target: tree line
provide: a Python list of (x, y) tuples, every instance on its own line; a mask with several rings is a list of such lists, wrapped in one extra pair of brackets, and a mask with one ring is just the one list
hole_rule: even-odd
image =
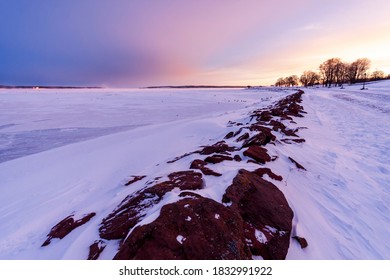
[(376, 70), (369, 75), (368, 72), (371, 63), (368, 58), (360, 58), (353, 62), (352, 63), (344, 62), (339, 58), (331, 58), (322, 63), (319, 67), (319, 72), (311, 71), (313, 70), (304, 71), (300, 77), (293, 75), (286, 77), (282, 77), (277, 79), (275, 86), (297, 86), (300, 84), (306, 87), (322, 84), (324, 86), (331, 87), (332, 85), (337, 86), (341, 86), (345, 83), (354, 84), (354, 83), (363, 82), (370, 80), (390, 79), (390, 74), (386, 76), (384, 72), (380, 70)]

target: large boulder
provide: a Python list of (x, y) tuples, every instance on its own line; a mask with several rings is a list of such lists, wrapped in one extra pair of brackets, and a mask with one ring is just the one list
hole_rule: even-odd
[(181, 171), (179, 172), (175, 172), (168, 175), (169, 180), (157, 184), (151, 187), (144, 189), (126, 197), (116, 209), (103, 220), (99, 229), (100, 237), (106, 239), (121, 239), (126, 237), (130, 229), (134, 227), (137, 223), (143, 219), (147, 212), (146, 210), (152, 207), (161, 201), (164, 195), (176, 188), (183, 190), (195, 190), (203, 188), (203, 181), (201, 173), (192, 171)]
[(247, 246), (244, 236), (244, 223), (240, 215), (235, 211), (213, 200), (202, 197), (196, 198), (185, 198), (175, 203), (165, 205), (161, 210), (160, 216), (152, 223), (135, 228), (130, 235), (120, 247), (114, 259), (211, 259), (251, 259), (251, 254)]
[(265, 259), (284, 259), (287, 253), (289, 246), (292, 223), (293, 213), (286, 199), (283, 194), (275, 185), (270, 182), (265, 180), (255, 172), (250, 172), (241, 168), (231, 184), (227, 189), (223, 197), (223, 202), (229, 204), (231, 209), (236, 212), (240, 213), (246, 225), (246, 230), (247, 238), (250, 242), (252, 253), (261, 255)]
[(271, 157), (268, 155), (267, 150), (267, 149), (257, 146), (250, 146), (248, 149), (243, 152), (243, 155), (251, 158), (260, 163), (264, 164), (267, 162), (271, 161)]

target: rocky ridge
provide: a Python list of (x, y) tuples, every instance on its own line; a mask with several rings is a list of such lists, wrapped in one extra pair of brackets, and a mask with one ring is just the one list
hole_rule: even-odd
[[(188, 170), (172, 172), (164, 177), (151, 179), (153, 175), (134, 175), (125, 185), (144, 184), (143, 188), (125, 197), (119, 205), (101, 221), (98, 229), (100, 239), (93, 241), (89, 249), (88, 259), (98, 259), (109, 240), (119, 240), (119, 247), (114, 259), (251, 259), (255, 257), (261, 257), (265, 259), (284, 259), (288, 252), (292, 231), (293, 212), (282, 192), (271, 181), (284, 179), (265, 166), (269, 162), (277, 160), (277, 156), (270, 155), (266, 146), (279, 143), (298, 144), (306, 141), (298, 136), (299, 129), (289, 129), (289, 123), (295, 123), (293, 118), (302, 117), (305, 112), (300, 104), (303, 91), (299, 91), (286, 97), (271, 106), (251, 112), (244, 122), (229, 122), (228, 126), (233, 129), (223, 139), (211, 145), (203, 146), (198, 150), (177, 157), (164, 164), (168, 165), (179, 161), (188, 162)], [(206, 196), (200, 191), (206, 187), (213, 188), (206, 184), (205, 176), (220, 178), (223, 174), (212, 169), (224, 162), (245, 162), (259, 166), (255, 170), (239, 169), (231, 183), (227, 185), (221, 201), (217, 201)], [(74, 222), (73, 216), (69, 216), (52, 228), (43, 246), (47, 246), (53, 238), (63, 238), (75, 228), (89, 221), (96, 213), (91, 213)], [(159, 214), (153, 221), (143, 222), (150, 213), (154, 213), (159, 209)], [(304, 249), (308, 244), (303, 237), (293, 237)], [(302, 170), (307, 170), (293, 158), (288, 157), (294, 166)], [(178, 197), (173, 203), (167, 203), (165, 198), (171, 195)]]

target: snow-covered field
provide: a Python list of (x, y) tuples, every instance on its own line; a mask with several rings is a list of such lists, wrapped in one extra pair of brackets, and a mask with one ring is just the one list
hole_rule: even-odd
[[(128, 194), (140, 189), (146, 181), (140, 181), (127, 188), (122, 186), (134, 175), (164, 176), (170, 172), (188, 169), (187, 162), (165, 163), (176, 157), (222, 139), (229, 132), (228, 121), (243, 121), (251, 110), (267, 106), (294, 91), (265, 89), (149, 90), (100, 89), (87, 90), (0, 90), (0, 259), (86, 259), (90, 242), (99, 238), (98, 225)], [(283, 181), (274, 183), (282, 190), (294, 212), (293, 233), (306, 238), (310, 246), (302, 250), (296, 242), (291, 241), (287, 259), (390, 259), (390, 150), (390, 80), (368, 85), (369, 90), (361, 91), (359, 86), (348, 86), (344, 89), (304, 89), (303, 106), (307, 113), (304, 118), (296, 118), (296, 127), (308, 127), (298, 133), (307, 142), (293, 145), (280, 142), (269, 148), (271, 154), (278, 155), (278, 160), (266, 164), (276, 173), (283, 176)], [(247, 163), (223, 162), (214, 170), (224, 174), (218, 179), (206, 175), (206, 187), (201, 194), (219, 201), (238, 169)], [(51, 246), (41, 247), (52, 226), (73, 212), (76, 216), (94, 211), (97, 215), (88, 223), (76, 229), (62, 240), (53, 239)], [(100, 257), (107, 260), (113, 257), (118, 245), (118, 241), (110, 241)], [(302, 171), (291, 167), (288, 156), (293, 157), (308, 170)], [(155, 208), (149, 220), (159, 213)]]
[(234, 109), (241, 108), (260, 101), (257, 96), (241, 90), (195, 90), (187, 89), (181, 90), (147, 89), (78, 89), (68, 90), (64, 89), (18, 90), (0, 90), (0, 162), (58, 147), (68, 144), (82, 141), (117, 132), (129, 130), (141, 126), (160, 124), (194, 117), (196, 118), (220, 112), (221, 113)]
[(294, 259), (390, 259), (390, 110), (390, 81), (368, 84), (369, 90), (360, 90), (361, 85), (348, 86), (344, 89), (305, 89), (303, 106), (308, 113), (303, 119), (298, 120), (299, 124), (309, 128), (299, 133), (307, 141), (301, 146), (289, 146), (289, 153), (296, 156), (309, 171), (304, 174), (290, 173), (289, 179), (283, 191), (289, 198), (297, 219), (297, 230), (302, 232), (312, 246), (304, 254), (298, 250), (290, 250), (288, 257)]

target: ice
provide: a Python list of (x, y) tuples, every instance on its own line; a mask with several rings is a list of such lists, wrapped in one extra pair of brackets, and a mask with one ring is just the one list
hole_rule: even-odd
[(20, 90), (10, 90), (0, 89), (0, 162), (6, 161), (73, 143), (95, 138), (101, 136), (131, 129), (141, 126), (164, 123), (223, 112), (248, 106), (257, 101), (259, 94), (243, 90), (197, 90), (129, 89), (82, 89), (66, 90), (62, 89)]

